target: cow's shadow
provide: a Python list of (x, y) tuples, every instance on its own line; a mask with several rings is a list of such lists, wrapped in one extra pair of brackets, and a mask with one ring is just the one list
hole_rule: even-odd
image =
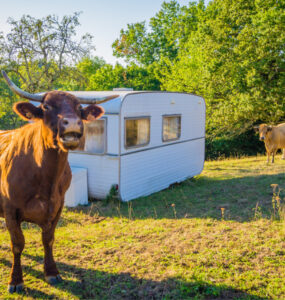
[[(128, 273), (109, 273), (58, 262), (57, 264), (63, 278), (72, 278), (72, 280), (65, 279), (63, 282), (55, 286), (56, 289), (66, 292), (76, 298), (81, 299), (257, 299), (267, 299), (252, 295), (241, 290), (235, 289), (225, 285), (219, 285), (219, 286), (198, 280), (194, 280), (191, 282), (186, 282), (178, 278), (170, 278), (165, 280), (159, 281), (137, 278)], [(36, 285), (36, 281), (27, 283), (23, 294), (32, 298), (54, 299), (60, 297), (55, 293), (45, 293), (34, 287), (30, 287)], [(23, 265), (23, 272), (31, 277), (39, 279), (43, 277), (43, 273), (29, 266)], [(36, 256), (23, 254), (28, 258), (40, 263), (44, 259), (40, 256)], [(9, 269), (11, 266), (11, 262), (1, 257), (0, 262)]]

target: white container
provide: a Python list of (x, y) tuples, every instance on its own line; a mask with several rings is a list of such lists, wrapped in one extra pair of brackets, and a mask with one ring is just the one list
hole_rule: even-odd
[(83, 168), (80, 168), (71, 166), (72, 176), (72, 178), (70, 186), (68, 190), (66, 191), (64, 205), (68, 207), (74, 207), (78, 205), (87, 205), (88, 203), (87, 179), (87, 169)]

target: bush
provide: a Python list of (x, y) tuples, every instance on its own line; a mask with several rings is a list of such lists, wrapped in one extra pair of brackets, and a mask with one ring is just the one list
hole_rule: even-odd
[(245, 155), (257, 155), (257, 153), (264, 153), (265, 149), (264, 147), (264, 143), (259, 141), (258, 137), (253, 130), (250, 130), (238, 136), (227, 136), (217, 137), (213, 139), (206, 139), (206, 159), (216, 159), (220, 157), (228, 157), (232, 156), (239, 157)]

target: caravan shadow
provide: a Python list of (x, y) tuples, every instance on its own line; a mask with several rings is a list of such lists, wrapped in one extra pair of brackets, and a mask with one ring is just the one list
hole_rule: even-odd
[[(120, 217), (132, 219), (161, 219), (166, 218), (170, 219), (193, 218), (208, 218), (230, 220), (241, 222), (252, 220), (257, 217), (258, 210), (258, 217), (271, 218), (272, 214), (272, 198), (273, 196), (271, 184), (278, 184), (282, 187), (285, 180), (285, 173), (280, 173), (275, 175), (270, 175), (252, 176), (229, 179), (218, 180), (205, 176), (189, 179), (181, 183), (172, 185), (169, 188), (149, 196), (136, 199), (126, 203), (121, 202), (113, 196), (108, 199), (100, 201), (93, 201), (86, 207), (67, 208), (67, 211), (89, 214), (89, 216), (112, 217)], [(283, 191), (281, 191), (280, 198), (284, 198)]]

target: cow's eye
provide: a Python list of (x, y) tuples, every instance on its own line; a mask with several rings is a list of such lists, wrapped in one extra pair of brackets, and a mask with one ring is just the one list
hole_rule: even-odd
[(43, 108), (45, 111), (51, 110), (51, 106), (47, 105), (49, 104), (45, 104), (44, 103)]

